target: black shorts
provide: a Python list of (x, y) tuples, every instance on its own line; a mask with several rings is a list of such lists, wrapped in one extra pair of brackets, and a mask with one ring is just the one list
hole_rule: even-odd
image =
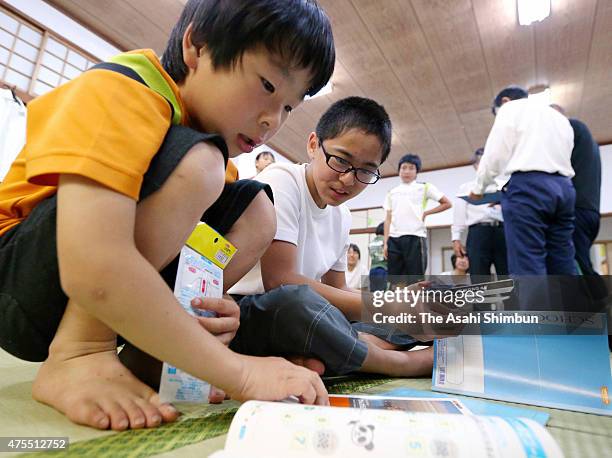
[[(0, 347), (19, 358), (31, 361), (44, 361), (48, 355), (48, 348), (55, 334), (66, 307), (68, 299), (60, 286), (56, 241), (56, 220), (57, 200), (55, 195), (38, 204), (25, 220), (0, 237)], [(170, 128), (162, 146), (152, 161), (144, 177), (140, 195), (141, 200), (159, 190), (191, 147), (202, 141), (219, 142), (219, 137), (200, 133), (185, 127), (175, 126)], [(242, 180), (226, 185), (220, 197), (203, 215), (202, 220), (222, 234), (226, 234), (258, 193), (263, 189), (272, 200), (272, 192), (268, 185), (252, 180)], [(173, 288), (177, 262), (172, 262), (161, 274)], [(223, 141), (220, 150), (226, 151)]]

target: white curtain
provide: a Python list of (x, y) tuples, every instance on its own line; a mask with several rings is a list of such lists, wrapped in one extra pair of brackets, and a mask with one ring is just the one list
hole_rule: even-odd
[(20, 99), (15, 100), (12, 92), (8, 89), (0, 89), (0, 182), (4, 179), (12, 163), (22, 148), (25, 142), (26, 122), (26, 107)]

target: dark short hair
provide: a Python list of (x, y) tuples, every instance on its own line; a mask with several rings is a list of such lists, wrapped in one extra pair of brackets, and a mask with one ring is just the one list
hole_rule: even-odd
[(162, 65), (176, 83), (180, 83), (186, 78), (188, 71), (183, 59), (182, 44), (183, 37), (189, 25), (193, 24), (191, 37), (194, 45), (205, 48), (211, 54), (213, 68), (231, 68), (239, 62), (246, 51), (255, 49), (263, 45), (268, 51), (279, 56), (289, 68), (311, 69), (312, 73), (310, 84), (305, 95), (315, 95), (329, 80), (333, 72), (335, 60), (335, 47), (330, 23), (328, 17), (315, 0), (189, 0), (171, 34), (162, 58)]
[(481, 159), (484, 154), (484, 148), (481, 147), (481, 148), (476, 149), (473, 154), (472, 160), (472, 164), (474, 164)]
[(349, 245), (349, 249), (351, 249), (358, 254), (359, 260), (361, 256), (360, 254), (360, 250), (359, 248), (356, 244), (352, 243)]
[(404, 162), (405, 163), (409, 163), (414, 164), (417, 170), (417, 172), (420, 172), (422, 165), (422, 164), (421, 160), (419, 156), (414, 154), (405, 154), (400, 160), (398, 164), (398, 172)]
[[(451, 257), (451, 262), (453, 269), (456, 267), (456, 262), (457, 258), (458, 258), (456, 254), (452, 254)], [(469, 269), (468, 270), (469, 272)]]
[(376, 227), (375, 234), (378, 235), (384, 235), (384, 222), (382, 222)]
[(352, 129), (358, 129), (367, 134), (375, 135), (378, 139), (382, 148), (381, 164), (386, 160), (390, 152), (391, 146), (392, 127), (390, 119), (384, 107), (371, 99), (356, 96), (352, 96), (337, 101), (330, 106), (318, 121), (316, 128), (316, 134), (320, 142), (329, 139), (335, 138)]
[(499, 92), (493, 101), (492, 110), (493, 114), (495, 115), (498, 108), (501, 107), (503, 98), (506, 97), (512, 100), (516, 100), (528, 97), (528, 92), (520, 86), (512, 85), (505, 88)]
[(261, 157), (265, 156), (269, 156), (272, 157), (273, 160), (275, 160), (275, 158), (272, 152), (268, 151), (262, 151), (256, 155), (255, 161), (258, 161)]

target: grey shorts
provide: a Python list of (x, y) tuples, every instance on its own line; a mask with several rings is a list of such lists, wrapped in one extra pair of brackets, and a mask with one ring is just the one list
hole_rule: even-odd
[(374, 325), (358, 322), (350, 323), (341, 311), (307, 285), (285, 285), (263, 294), (246, 296), (238, 300), (241, 312), (239, 329), (230, 347), (237, 352), (254, 356), (304, 356), (317, 358), (324, 363), (327, 375), (341, 375), (360, 370), (367, 355), (367, 345), (358, 338), (358, 332), (364, 332), (375, 335), (399, 346), (404, 350), (416, 345), (416, 340), (409, 336), (396, 334), (391, 330)]

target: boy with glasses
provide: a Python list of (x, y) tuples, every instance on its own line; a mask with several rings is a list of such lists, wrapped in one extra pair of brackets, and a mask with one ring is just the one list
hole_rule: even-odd
[(417, 342), (414, 338), (383, 327), (354, 321), (361, 319), (362, 305), (361, 293), (346, 286), (345, 271), (351, 221), (350, 211), (343, 204), (380, 179), (378, 169), (390, 153), (391, 137), (391, 122), (384, 108), (372, 100), (359, 97), (349, 97), (334, 103), (321, 117), (314, 132), (308, 137), (307, 148), (310, 159), (309, 164), (273, 164), (256, 178), (270, 185), (274, 194), (277, 223), (276, 234), (272, 243), (257, 266), (229, 292), (240, 295), (241, 325), (230, 347), (239, 352), (254, 355), (288, 355), (302, 359), (305, 365), (321, 373), (342, 374), (354, 371), (373, 372), (399, 376), (425, 375), (431, 371), (433, 355), (431, 349), (411, 352), (405, 351)]

